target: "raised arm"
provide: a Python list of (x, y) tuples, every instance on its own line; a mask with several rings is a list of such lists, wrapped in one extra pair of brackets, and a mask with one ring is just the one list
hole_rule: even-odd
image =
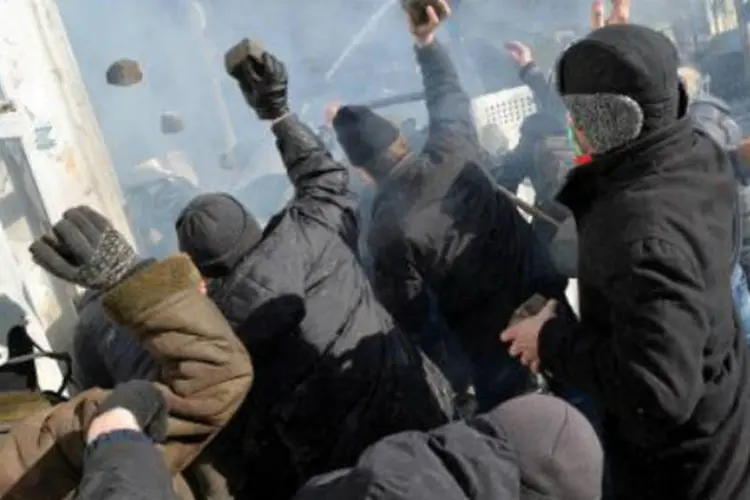
[(336, 225), (340, 209), (344, 207), (344, 198), (348, 198), (348, 172), (346, 168), (333, 160), (328, 150), (315, 132), (290, 111), (288, 103), (288, 75), (285, 65), (272, 54), (261, 49), (257, 43), (244, 40), (231, 49), (226, 56), (227, 72), (235, 78), (247, 102), (255, 111), (260, 119), (270, 123), (277, 140), (277, 144), (291, 182), (295, 187), (294, 204), (305, 204), (326, 222)]
[(529, 87), (540, 109), (540, 110), (564, 113), (564, 106), (556, 90), (552, 84), (535, 62), (531, 49), (523, 43), (516, 41), (505, 43), (506, 51), (515, 62), (519, 69), (519, 75), (523, 83)]
[(328, 150), (312, 129), (304, 123), (294, 114), (288, 114), (273, 124), (272, 129), (277, 139), (277, 146), (280, 152), (290, 180), (295, 187), (295, 200), (300, 201), (315, 200), (323, 202), (329, 202), (335, 205), (341, 205), (341, 198), (348, 198), (348, 190), (349, 174), (347, 168), (333, 159)]
[(438, 148), (452, 139), (467, 139), (478, 144), (478, 140), (471, 112), (471, 100), (461, 85), (459, 77), (447, 51), (436, 39), (436, 31), (442, 20), (450, 16), (450, 8), (445, 0), (441, 0), (440, 13), (431, 7), (427, 8), (427, 22), (418, 26), (410, 16), (410, 28), (414, 38), (416, 55), (422, 73), (429, 124), (429, 133), (425, 150), (428, 154), (433, 148)]
[(476, 132), (471, 112), (471, 102), (468, 95), (461, 86), (459, 77), (447, 51), (438, 41), (434, 40), (431, 44), (416, 47), (417, 60), (420, 66), (422, 73), (429, 123), (429, 132), (428, 143), (435, 134), (453, 134), (476, 139)]

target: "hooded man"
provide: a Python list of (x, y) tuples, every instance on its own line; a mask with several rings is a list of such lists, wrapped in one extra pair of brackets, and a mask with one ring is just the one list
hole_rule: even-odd
[(750, 442), (747, 346), (734, 320), (730, 281), (732, 266), (735, 181), (721, 150), (702, 133), (695, 131), (687, 110), (687, 97), (677, 75), (678, 54), (666, 36), (643, 26), (625, 25), (600, 28), (566, 50), (557, 69), (560, 92), (570, 113), (582, 155), (557, 198), (574, 212), (578, 231), (580, 323), (550, 303), (537, 315), (511, 326), (501, 337), (524, 362), (550, 377), (581, 387), (603, 409), (604, 446), (610, 460), (615, 498), (634, 500), (737, 500), (750, 496), (750, 462), (746, 459)]
[(237, 498), (287, 499), (312, 475), (351, 465), (365, 448), (385, 435), (408, 429), (426, 429), (445, 423), (452, 415), (449, 385), (407, 337), (394, 329), (390, 317), (377, 302), (357, 258), (354, 204), (348, 188), (348, 168), (334, 161), (313, 131), (290, 112), (287, 101), (287, 74), (284, 64), (266, 51), (262, 64), (263, 78), (256, 81), (236, 75), (247, 102), (272, 127), (289, 179), (295, 188), (292, 200), (268, 222), (263, 231), (237, 200), (223, 193), (199, 196), (185, 208), (175, 224), (181, 249), (190, 255), (203, 276), (210, 280), (209, 294), (252, 355), (256, 374), (255, 384), (240, 411), (204, 457), (225, 477), (230, 494)]
[[(412, 154), (396, 127), (366, 108), (342, 107), (334, 119), (334, 127), (351, 163), (368, 171), (377, 184), (368, 240), (374, 263), (373, 283), (378, 298), (401, 326), (413, 335), (446, 373), (462, 374), (463, 364), (470, 365), (480, 410), (487, 411), (503, 400), (524, 393), (532, 387), (530, 375), (496, 343), (497, 335), (506, 326), (515, 309), (535, 293), (564, 300), (566, 280), (557, 274), (547, 252), (536, 240), (529, 225), (488, 175), (489, 155), (479, 144), (470, 109), (470, 99), (463, 89), (446, 49), (435, 39), (440, 16), (430, 7), (430, 22), (422, 26), (412, 26), (416, 55), (422, 71), (429, 122), (429, 135), (422, 153)], [(435, 340), (434, 305), (451, 331), (455, 332), (470, 360), (463, 361), (448, 332)], [(462, 393), (464, 380), (459, 376), (452, 378), (457, 391)], [(442, 357), (439, 350), (451, 354)]]
[(543, 395), (529, 395), (509, 400), (488, 414), (458, 422), (425, 433), (406, 432), (383, 439), (364, 453), (354, 468), (337, 471), (312, 479), (293, 500), (599, 500), (602, 494), (603, 454), (601, 445), (591, 425), (581, 413), (560, 399)]

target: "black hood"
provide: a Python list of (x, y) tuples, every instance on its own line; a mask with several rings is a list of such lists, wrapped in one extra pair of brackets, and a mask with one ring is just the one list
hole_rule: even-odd
[(678, 75), (679, 58), (676, 47), (665, 35), (647, 27), (636, 25), (614, 25), (595, 30), (586, 37), (575, 43), (564, 52), (558, 64), (557, 71), (558, 88), (562, 96), (579, 95), (611, 94), (629, 97), (637, 103), (643, 112), (642, 134), (646, 134), (672, 124), (685, 114), (687, 106), (687, 98)]
[(534, 394), (512, 399), (483, 416), (450, 424), (427, 433), (407, 432), (385, 438), (367, 450), (354, 468), (320, 476), (310, 481), (293, 500), (576, 500), (596, 500), (600, 498), (604, 453), (593, 429), (582, 414), (565, 402), (555, 397)]
[(366, 451), (355, 468), (318, 477), (306, 485), (293, 500), (477, 500), (518, 499), (520, 495), (520, 472), (516, 464), (516, 453), (502, 430), (489, 428), (484, 433), (462, 421), (428, 433), (408, 432), (388, 437)]

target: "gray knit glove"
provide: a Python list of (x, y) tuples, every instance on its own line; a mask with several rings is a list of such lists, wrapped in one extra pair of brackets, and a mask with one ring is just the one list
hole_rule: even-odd
[(62, 219), (47, 233), (33, 243), (29, 249), (35, 262), (51, 274), (67, 282), (91, 289), (103, 290), (114, 286), (136, 267), (139, 259), (134, 250), (121, 234), (115, 230), (107, 219), (94, 210), (86, 206), (79, 206), (65, 212)]

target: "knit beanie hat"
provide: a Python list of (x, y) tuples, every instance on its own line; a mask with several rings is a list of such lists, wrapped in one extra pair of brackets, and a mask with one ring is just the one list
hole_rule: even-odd
[[(600, 143), (597, 151), (607, 150), (620, 145), (614, 135), (619, 134), (621, 143), (670, 125), (685, 115), (687, 104), (686, 96), (678, 75), (679, 58), (677, 50), (670, 40), (661, 33), (643, 26), (630, 24), (608, 26), (594, 31), (568, 48), (561, 57), (557, 67), (557, 86), (576, 124), (582, 124), (588, 138)], [(606, 121), (597, 124), (597, 119)]]
[(188, 254), (204, 277), (211, 278), (219, 278), (227, 276), (247, 254), (262, 239), (262, 229), (255, 219), (249, 214), (241, 203), (229, 194), (223, 193), (210, 193), (197, 196), (183, 209), (176, 222), (176, 229), (180, 250)]
[(375, 179), (384, 177), (392, 165), (384, 165), (381, 161), (384, 155), (391, 146), (400, 136), (400, 131), (394, 124), (364, 106), (341, 106), (333, 121), (333, 125), (338, 141), (352, 165), (363, 169)]
[(488, 414), (478, 418), (505, 430), (510, 441), (518, 453), (522, 484), (521, 499), (534, 498), (543, 498), (565, 500), (599, 500), (602, 494), (603, 466), (603, 451), (599, 440), (592, 426), (578, 410), (561, 399), (549, 395), (532, 394), (508, 400)]

